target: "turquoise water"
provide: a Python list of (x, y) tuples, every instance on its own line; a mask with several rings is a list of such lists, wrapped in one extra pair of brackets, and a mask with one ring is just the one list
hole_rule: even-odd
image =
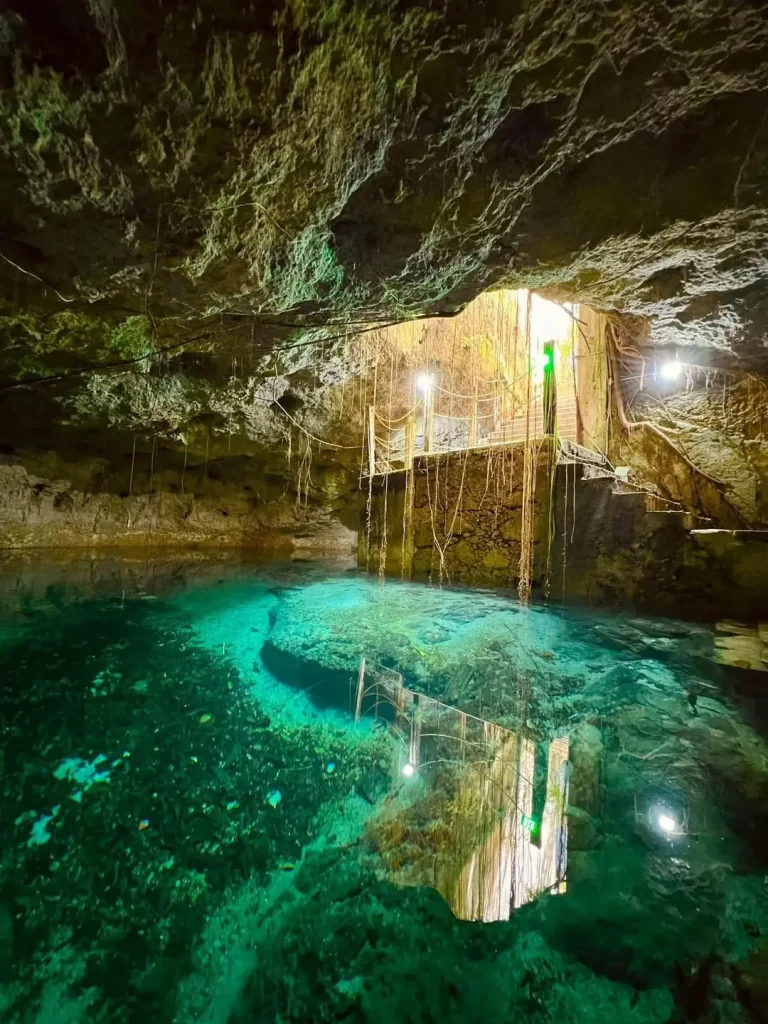
[[(371, 579), (337, 566), (249, 564), (200, 558), (5, 562), (0, 571), (0, 1012), (7, 1021), (400, 1021), (757, 1021), (768, 1020), (768, 760), (765, 674), (721, 664), (723, 635), (685, 622), (571, 609), (521, 609), (510, 596)], [(354, 721), (361, 659), (367, 660), (362, 715)]]

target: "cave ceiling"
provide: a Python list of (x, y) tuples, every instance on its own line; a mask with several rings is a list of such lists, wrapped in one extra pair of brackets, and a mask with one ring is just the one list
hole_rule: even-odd
[[(73, 0), (67, 5), (11, 0), (0, 15), (0, 297), (6, 380), (135, 355), (147, 334), (155, 349), (206, 351), (196, 373), (226, 372), (239, 347), (300, 349), (307, 327), (352, 327), (456, 310), (488, 286), (524, 286), (636, 318), (644, 345), (695, 348), (697, 359), (759, 371), (768, 367), (768, 204), (768, 24), (762, 4), (729, 0), (584, 0), (480, 3), (476, 0), (436, 3), (203, 0), (194, 5), (156, 0)], [(37, 361), (23, 362), (35, 337)]]

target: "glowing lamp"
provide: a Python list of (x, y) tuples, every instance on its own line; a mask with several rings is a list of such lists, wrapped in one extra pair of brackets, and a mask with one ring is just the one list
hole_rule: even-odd
[(402, 773), (404, 777), (408, 778), (412, 777), (415, 773), (415, 766), (409, 762), (404, 765), (402, 769)]
[(674, 817), (666, 813), (660, 812), (657, 818), (657, 823), (660, 830), (666, 834), (670, 834), (677, 831), (677, 823)]
[(422, 373), (417, 376), (415, 381), (417, 390), (423, 393), (425, 396), (429, 394), (434, 384), (434, 379), (432, 375), (427, 373)]
[(683, 370), (683, 364), (677, 360), (673, 360), (662, 365), (659, 372), (664, 379), (670, 381), (676, 381), (680, 376)]

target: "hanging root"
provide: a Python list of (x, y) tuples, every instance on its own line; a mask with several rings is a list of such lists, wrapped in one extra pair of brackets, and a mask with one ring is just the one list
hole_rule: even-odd
[(521, 549), (518, 570), (518, 594), (520, 602), (526, 604), (530, 602), (533, 561), (533, 540), (535, 521), (534, 507), (535, 495), (535, 466), (537, 455), (537, 447), (534, 441), (525, 441), (522, 493)]
[(297, 475), (297, 485), (296, 510), (297, 514), (306, 516), (308, 504), (309, 490), (313, 486), (311, 476), (312, 452), (312, 442), (308, 435), (305, 439), (305, 448), (298, 466)]

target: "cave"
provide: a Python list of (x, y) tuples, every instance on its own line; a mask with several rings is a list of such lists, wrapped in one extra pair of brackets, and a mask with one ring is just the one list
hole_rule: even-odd
[(764, 1024), (768, 1017), (768, 16), (752, 0), (532, 0), (528, 3), (323, 0), (8, 2), (0, 14), (0, 1017), (10, 1024), (324, 1022)]

